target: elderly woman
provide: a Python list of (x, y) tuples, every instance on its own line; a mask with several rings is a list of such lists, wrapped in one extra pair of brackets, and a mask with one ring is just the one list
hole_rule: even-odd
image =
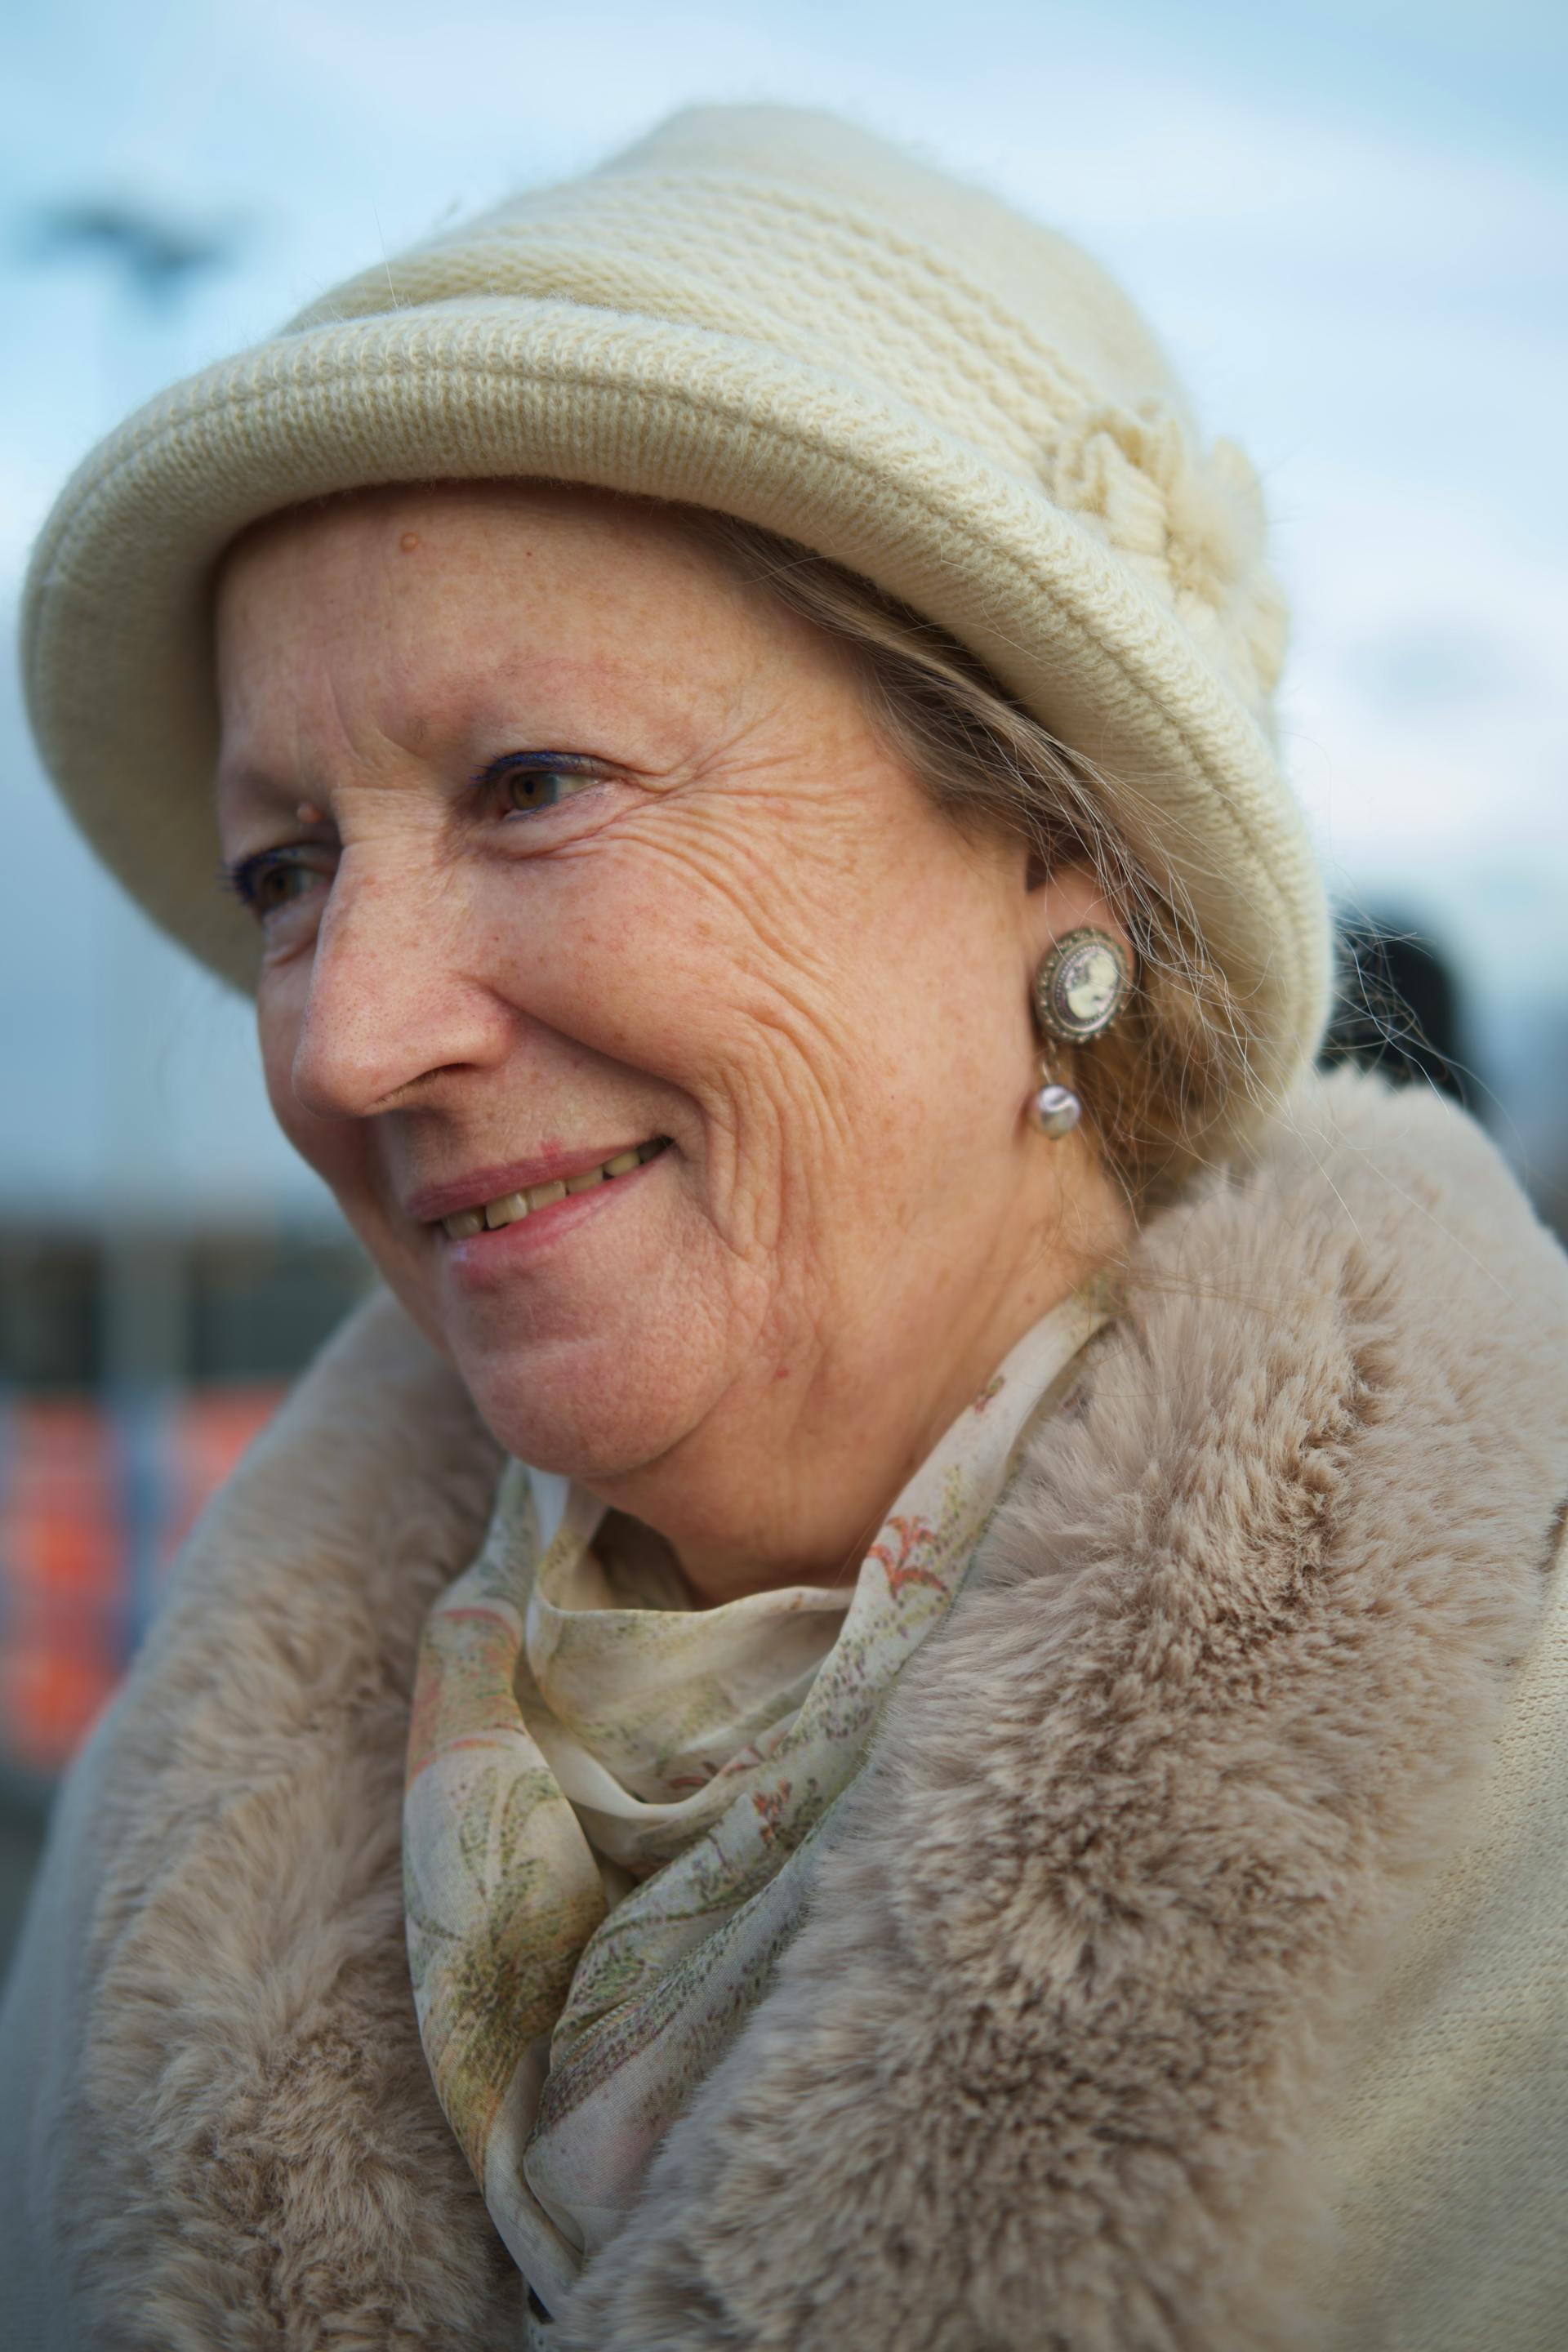
[(25, 648), (33, 720), (56, 782), (110, 867), (178, 940), (254, 994), (269, 1098), (384, 1277), (199, 1525), (139, 1665), (67, 1783), (6, 2014), (4, 2227), (13, 2341), (31, 2347), (934, 2352), (1547, 2351), (1568, 2297), (1564, 1811), (1568, 1795), (1568, 1608), (1550, 1573), (1568, 1486), (1568, 1269), (1479, 1132), (1438, 1100), (1306, 1076), (1328, 996), (1325, 899), (1268, 744), (1282, 630), (1252, 476), (1233, 448), (1204, 449), (1148, 333), (1081, 254), (984, 197), (820, 117), (740, 109), (684, 117), (597, 173), (510, 205), (330, 296), (280, 337), (138, 415), (68, 486), (35, 558)]

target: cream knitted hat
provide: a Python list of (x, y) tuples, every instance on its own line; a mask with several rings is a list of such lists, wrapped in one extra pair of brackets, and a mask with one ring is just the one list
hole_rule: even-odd
[(1330, 936), (1322, 882), (1269, 748), (1269, 706), (1284, 640), (1284, 604), (1264, 562), (1261, 499), (1247, 461), (1226, 443), (1205, 452), (1161, 352), (1123, 297), (1078, 249), (1005, 206), (826, 115), (745, 106), (688, 111), (587, 177), (526, 194), (346, 284), (264, 344), (202, 373), (142, 408), (88, 457), (61, 495), (36, 549), (26, 588), (22, 656), (30, 717), (52, 777), (97, 851), (156, 921), (241, 988), (252, 985), (258, 949), (251, 919), (219, 889), (211, 789), (216, 734), (209, 642), (211, 579), (221, 551), (251, 520), (316, 494), (405, 479), (539, 476), (690, 502), (776, 530), (856, 570), (950, 630), (1036, 715), (1111, 780), (1114, 824), (1186, 907), (1244, 1007), (1257, 1081), (1272, 1094), (1316, 1045), (1326, 1007)]

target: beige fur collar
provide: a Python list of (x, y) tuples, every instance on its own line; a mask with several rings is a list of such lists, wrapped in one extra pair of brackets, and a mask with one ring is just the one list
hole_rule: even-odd
[[(1251, 1171), (1215, 1181), (1143, 1236), (1128, 1315), (1096, 1345), (1075, 1403), (1049, 1427), (957, 1611), (905, 1675), (778, 1980), (656, 2161), (640, 2213), (595, 2268), (556, 2332), (562, 2352), (1258, 2352), (1312, 2342), (1309, 2273), (1329, 2244), (1330, 2186), (1314, 2147), (1345, 2020), (1454, 1843), (1534, 1614), (1554, 1509), (1568, 1488), (1568, 1268), (1476, 1129), (1439, 1105), (1347, 1078), (1307, 1094)], [(404, 1969), (397, 1861), (401, 1755), (413, 1651), (423, 1611), (476, 1540), (497, 1459), (451, 1380), (383, 1301), (340, 1339), (199, 1530), (148, 1655), (85, 1768), (53, 1871), (83, 1921), (73, 2072), (40, 2116), (37, 2217), (79, 2279), (83, 2343), (206, 2352), (216, 2346), (458, 2352), (522, 2342), (519, 2288), (427, 2085)]]

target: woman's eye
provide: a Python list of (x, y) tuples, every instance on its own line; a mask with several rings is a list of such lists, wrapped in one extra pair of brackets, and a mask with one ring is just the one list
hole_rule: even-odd
[(511, 756), (496, 762), (484, 772), (484, 780), (493, 790), (504, 815), (528, 815), (549, 811), (598, 785), (604, 779), (596, 769), (552, 755)]
[(331, 878), (325, 868), (331, 854), (313, 846), (292, 850), (263, 851), (239, 861), (228, 870), (230, 885), (245, 905), (264, 924), (271, 917), (304, 899), (314, 888)]

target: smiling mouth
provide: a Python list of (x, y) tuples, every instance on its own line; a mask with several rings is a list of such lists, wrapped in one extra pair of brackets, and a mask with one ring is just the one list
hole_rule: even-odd
[(486, 1229), (494, 1230), (517, 1222), (567, 1197), (585, 1192), (630, 1173), (668, 1149), (668, 1139), (660, 1137), (622, 1151), (593, 1168), (563, 1180), (553, 1180), (500, 1196), (479, 1207), (465, 1210), (439, 1221), (447, 1238), (454, 1242), (467, 1240)]

